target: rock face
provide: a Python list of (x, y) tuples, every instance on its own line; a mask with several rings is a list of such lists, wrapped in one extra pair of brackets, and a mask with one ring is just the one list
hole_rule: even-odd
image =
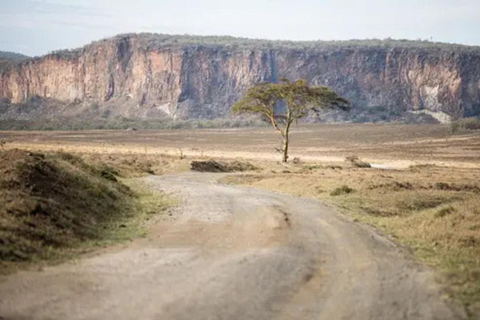
[(125, 35), (93, 43), (75, 51), (63, 51), (20, 62), (14, 66), (0, 71), (0, 97), (8, 98), (14, 105), (36, 97), (65, 104), (58, 112), (64, 115), (75, 115), (98, 109), (111, 115), (119, 115), (131, 118), (173, 117), (178, 118), (216, 118), (229, 116), (229, 107), (255, 82), (276, 81), (281, 77), (292, 79), (305, 78), (313, 85), (327, 85), (351, 100), (354, 110), (380, 106), (399, 112), (422, 110), (445, 113), (454, 117), (480, 115), (480, 48), (421, 42), (390, 41), (324, 42), (277, 42), (219, 37), (198, 37), (139, 34)]

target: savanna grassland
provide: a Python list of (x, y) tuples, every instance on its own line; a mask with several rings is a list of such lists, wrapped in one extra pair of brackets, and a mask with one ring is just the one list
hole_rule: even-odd
[[(446, 125), (363, 124), (327, 124), (321, 125), (300, 126), (292, 129), (290, 158), (298, 157), (305, 162), (327, 161), (340, 162), (347, 156), (354, 154), (370, 162), (405, 168), (412, 164), (426, 163), (451, 166), (476, 167), (479, 161), (480, 147), (480, 131), (457, 130), (455, 134), (451, 134), (451, 127)], [(192, 157), (241, 158), (253, 160), (278, 160), (278, 154), (274, 149), (279, 147), (279, 135), (269, 127), (263, 128), (174, 130), (110, 131), (106, 130), (88, 131), (0, 131), (0, 138), (8, 148), (16, 147), (106, 154), (129, 154), (187, 156)]]
[[(480, 308), (480, 131), (457, 131), (453, 135), (450, 127), (442, 125), (350, 125), (316, 125), (299, 127), (292, 131), (291, 160), (288, 164), (279, 163), (280, 155), (274, 149), (279, 146), (278, 136), (269, 128), (257, 128), (214, 130), (136, 131), (21, 132), (0, 132), (6, 150), (17, 148), (40, 152), (69, 152), (82, 159), (86, 164), (101, 163), (116, 170), (115, 176), (129, 177), (153, 174), (171, 174), (189, 170), (191, 161), (200, 159), (239, 160), (252, 162), (254, 170), (244, 173), (231, 174), (223, 178), (222, 183), (237, 184), (323, 200), (335, 207), (354, 220), (371, 225), (393, 238), (396, 242), (410, 248), (416, 257), (438, 270), (438, 278), (448, 289), (449, 293), (464, 302), (473, 316)], [(344, 161), (347, 156), (354, 161)]]

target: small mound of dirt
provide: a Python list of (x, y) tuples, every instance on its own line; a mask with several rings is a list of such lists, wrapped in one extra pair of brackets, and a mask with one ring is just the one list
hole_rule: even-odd
[(191, 161), (191, 170), (199, 172), (237, 172), (252, 171), (258, 169), (250, 163), (246, 162), (242, 162), (236, 161), (228, 163), (226, 162), (218, 162), (214, 160), (210, 160), (206, 161)]

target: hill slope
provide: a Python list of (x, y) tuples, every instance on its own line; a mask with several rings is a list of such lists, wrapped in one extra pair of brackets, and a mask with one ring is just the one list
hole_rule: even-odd
[(12, 52), (0, 51), (0, 60), (8, 60), (19, 61), (24, 60), (29, 58), (28, 56), (18, 53)]

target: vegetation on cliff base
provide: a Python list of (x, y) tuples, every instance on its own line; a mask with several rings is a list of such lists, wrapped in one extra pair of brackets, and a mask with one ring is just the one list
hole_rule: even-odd
[(480, 118), (475, 117), (471, 117), (469, 118), (465, 118), (454, 121), (450, 124), (450, 130), (452, 134), (454, 134), (460, 132), (471, 131), (480, 130)]
[(121, 118), (109, 119), (85, 120), (69, 118), (64, 119), (48, 120), (47, 119), (39, 120), (0, 120), (0, 130), (31, 130), (35, 131), (68, 130), (126, 130), (133, 128), (145, 130), (198, 129), (214, 129), (229, 128), (252, 127), (260, 127), (265, 125), (262, 121), (255, 119), (223, 119), (201, 120), (180, 120), (166, 119), (148, 120)]

